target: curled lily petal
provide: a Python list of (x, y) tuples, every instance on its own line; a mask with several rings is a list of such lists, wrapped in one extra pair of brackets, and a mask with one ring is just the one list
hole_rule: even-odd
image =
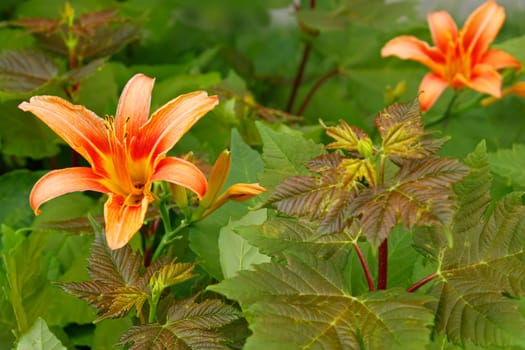
[(56, 170), (49, 172), (37, 181), (32, 190), (30, 196), (30, 204), (35, 213), (39, 214), (39, 207), (44, 203), (52, 199), (65, 194), (73, 192), (90, 190), (105, 193), (110, 191), (100, 183), (101, 177), (93, 172), (91, 168), (77, 167)]
[(105, 204), (104, 209), (104, 214), (106, 225), (105, 229), (107, 243), (110, 249), (117, 249), (122, 247), (127, 244), (134, 234), (140, 229), (143, 224), (149, 203), (152, 199), (145, 196), (139, 205), (134, 206), (126, 205), (123, 197), (116, 195), (110, 194), (108, 199)]
[(67, 101), (61, 98), (53, 96), (36, 96), (31, 98), (29, 102), (22, 102), (18, 107), (25, 111), (30, 111), (46, 124), (77, 152), (93, 165), (97, 163), (108, 152), (109, 148), (104, 121), (94, 113), (82, 106), (74, 105)]
[(442, 70), (441, 66), (439, 62), (444, 62), (444, 59), (439, 51), (430, 47), (427, 43), (412, 36), (399, 36), (390, 41), (382, 48), (381, 53), (382, 57), (391, 56), (396, 56), (402, 59), (409, 59), (417, 61), (425, 65), (433, 70)]
[(419, 100), (420, 106), (423, 111), (428, 111), (430, 108), (444, 91), (448, 85), (448, 82), (442, 79), (440, 76), (433, 73), (428, 73), (423, 79), (420, 85), (420, 91)]
[(489, 65), (497, 69), (508, 68), (512, 68), (521, 69), (521, 63), (511, 55), (507, 53), (497, 49), (489, 49), (482, 58), (480, 62), (483, 64)]
[(433, 40), (437, 48), (445, 53), (450, 42), (456, 40), (458, 33), (457, 27), (454, 21), (450, 15), (444, 11), (440, 11), (431, 13), (427, 16), (430, 30)]
[(196, 193), (201, 199), (207, 191), (207, 182), (203, 173), (193, 164), (180, 158), (172, 157), (168, 157), (161, 160), (157, 166), (155, 172), (152, 177), (151, 181), (164, 180), (187, 188)]
[(470, 52), (478, 58), (480, 54), (486, 51), (491, 43), (493, 42), (502, 26), (505, 19), (505, 12), (503, 7), (498, 6), (496, 2), (492, 0), (489, 0), (474, 11), (469, 17), (465, 23), (463, 30), (465, 47), (469, 48)]
[(472, 89), (480, 92), (489, 94), (495, 97), (501, 97), (501, 93), (502, 77), (492, 66), (488, 65), (482, 65), (480, 64), (475, 67), (472, 78), (469, 80), (464, 81), (464, 84)]
[(115, 130), (117, 138), (122, 142), (126, 135), (136, 135), (139, 128), (147, 122), (149, 114), (151, 99), (151, 94), (155, 79), (146, 76), (142, 74), (137, 74), (129, 80), (120, 96), (115, 118)]
[(154, 112), (146, 124), (141, 128), (139, 136), (131, 146), (131, 156), (135, 159), (141, 159), (149, 157), (153, 161), (160, 155), (166, 153), (197, 121), (209, 111), (214, 108), (218, 101), (218, 96), (208, 96), (206, 92), (200, 91), (184, 94), (169, 102)]

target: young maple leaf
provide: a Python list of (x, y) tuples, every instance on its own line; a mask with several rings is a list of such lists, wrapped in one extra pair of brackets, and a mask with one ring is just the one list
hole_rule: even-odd
[(138, 274), (143, 268), (143, 257), (137, 253), (135, 253), (127, 246), (117, 250), (112, 250), (107, 247), (102, 229), (97, 234), (92, 246), (87, 270), (92, 281), (63, 283), (60, 285), (65, 291), (86, 301), (97, 309), (98, 317), (95, 322), (110, 318), (124, 317), (134, 306), (138, 316), (145, 324), (145, 318), (142, 313), (142, 309), (146, 301), (150, 299), (153, 288), (159, 295), (162, 289), (176, 283), (182, 282), (193, 277), (192, 271), (195, 265), (187, 263), (172, 263), (165, 259), (159, 259), (145, 269), (144, 274)]
[(218, 300), (206, 300), (201, 303), (196, 303), (194, 297), (173, 302), (169, 308), (165, 324), (155, 323), (131, 327), (121, 338), (119, 345), (133, 344), (128, 349), (133, 350), (147, 349), (164, 350), (172, 350), (209, 349), (224, 350), (228, 349), (225, 338), (217, 329), (239, 318), (239, 312), (234, 308)]
[(375, 148), (366, 134), (342, 121), (339, 126), (325, 127), (329, 136), (335, 138), (336, 142), (329, 144), (327, 148), (344, 149), (347, 155), (338, 152), (322, 155), (306, 164), (307, 169), (319, 175), (307, 176), (292, 176), (282, 182), (266, 202), (272, 204), (280, 211), (288, 215), (306, 218), (315, 222), (319, 233), (326, 234), (340, 232), (358, 220), (363, 234), (374, 247), (379, 246), (388, 236), (396, 224), (401, 223), (407, 231), (418, 225), (427, 225), (437, 223), (448, 225), (452, 221), (454, 201), (451, 186), (467, 174), (469, 169), (457, 161), (438, 157), (435, 154), (445, 140), (428, 139), (422, 123), (417, 100), (407, 104), (397, 103), (387, 108), (376, 117), (376, 125), (383, 140), (381, 148)]
[(446, 138), (440, 139), (429, 139), (425, 137), (429, 134), (424, 129), (423, 123), (420, 114), (420, 108), (417, 99), (409, 103), (397, 103), (393, 104), (378, 114), (375, 120), (375, 124), (382, 138), (382, 148), (384, 153), (389, 156), (395, 156), (403, 158), (420, 158), (435, 154), (446, 140)]

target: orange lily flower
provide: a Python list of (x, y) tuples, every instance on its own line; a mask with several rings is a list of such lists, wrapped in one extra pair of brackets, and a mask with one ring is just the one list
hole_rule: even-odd
[(37, 215), (43, 203), (66, 193), (89, 190), (106, 193), (109, 197), (104, 206), (105, 227), (108, 246), (112, 249), (117, 249), (125, 245), (142, 226), (148, 206), (154, 199), (150, 191), (154, 181), (162, 180), (184, 186), (201, 197), (207, 192), (207, 182), (205, 176), (194, 164), (176, 157), (166, 157), (166, 154), (174, 145), (195, 123), (218, 103), (218, 96), (208, 96), (205, 92), (199, 91), (179, 96), (158, 109), (148, 119), (154, 79), (138, 73), (129, 80), (120, 97), (115, 117), (101, 118), (81, 105), (74, 105), (63, 99), (53, 96), (36, 96), (31, 98), (29, 102), (22, 102), (19, 106), (22, 110), (32, 112), (89, 162), (91, 167), (75, 167), (51, 171), (40, 179), (34, 186), (30, 195), (30, 204)]
[(501, 96), (502, 77), (497, 70), (509, 67), (520, 69), (521, 65), (514, 57), (507, 53), (497, 49), (489, 49), (489, 45), (493, 42), (503, 24), (505, 17), (504, 9), (493, 0), (489, 0), (474, 11), (467, 20), (462, 30), (458, 30), (454, 20), (447, 12), (441, 11), (430, 13), (427, 17), (434, 45), (433, 47), (413, 36), (400, 36), (391, 40), (382, 48), (381, 56), (396, 56), (402, 59), (408, 59), (417, 61), (430, 68), (433, 72), (426, 74), (420, 85), (420, 89), (423, 93), (419, 96), (421, 108), (426, 111), (432, 106), (448, 85), (457, 90), (467, 87), (482, 93), (486, 93), (498, 98)]

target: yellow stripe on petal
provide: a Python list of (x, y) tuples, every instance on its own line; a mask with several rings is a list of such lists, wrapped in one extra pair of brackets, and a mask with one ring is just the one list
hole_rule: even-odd
[(121, 94), (119, 101), (115, 118), (115, 130), (116, 136), (122, 143), (125, 139), (137, 134), (139, 128), (147, 122), (149, 115), (152, 91), (155, 80), (142, 74), (137, 74), (129, 80)]
[(50, 200), (65, 194), (73, 192), (90, 190), (105, 193), (110, 192), (101, 182), (101, 177), (93, 173), (92, 169), (83, 167), (76, 168), (68, 168), (51, 171), (38, 180), (31, 191), (30, 198), (30, 204), (35, 213), (39, 214), (39, 207), (44, 203)]
[(140, 205), (134, 206), (125, 205), (123, 196), (110, 194), (108, 199), (105, 203), (104, 210), (106, 238), (109, 248), (113, 250), (118, 249), (126, 245), (129, 241), (138, 231), (142, 227), (150, 200), (148, 196), (144, 196)]
[(138, 159), (149, 158), (153, 163), (159, 155), (164, 154), (173, 147), (188, 130), (202, 117), (209, 111), (213, 109), (218, 102), (218, 96), (208, 96), (206, 92), (198, 91), (178, 96), (166, 104), (153, 113), (152, 116), (142, 128), (131, 146), (130, 152), (133, 159)]

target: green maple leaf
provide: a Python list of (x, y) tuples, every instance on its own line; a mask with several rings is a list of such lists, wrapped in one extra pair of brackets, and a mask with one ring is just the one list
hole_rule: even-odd
[(288, 350), (312, 348), (333, 349), (422, 349), (428, 341), (432, 312), (424, 306), (430, 299), (424, 296), (412, 294), (397, 290), (368, 293), (358, 297), (351, 296), (338, 267), (330, 261), (321, 260), (307, 255), (300, 256), (287, 256), (287, 264), (268, 263), (255, 266), (255, 271), (241, 271), (236, 277), (229, 279), (209, 288), (241, 303), (249, 321), (253, 335), (248, 338), (245, 349), (284, 349)]
[(458, 209), (454, 217), (450, 234), (453, 240), (452, 247), (447, 241), (443, 227), (434, 227), (416, 232), (416, 245), (437, 262), (439, 267), (436, 273), (439, 283), (434, 286), (433, 293), (439, 297), (436, 312), (435, 328), (438, 334), (444, 334), (455, 343), (462, 344), (470, 342), (482, 346), (493, 346), (524, 345), (523, 330), (525, 326), (525, 319), (521, 316), (517, 305), (512, 298), (519, 298), (525, 296), (525, 208), (522, 204), (522, 193), (512, 193), (506, 196), (492, 208), (490, 194), (491, 181), (485, 145), (483, 142), (465, 161), (473, 170), (464, 180), (455, 186), (458, 202)]

